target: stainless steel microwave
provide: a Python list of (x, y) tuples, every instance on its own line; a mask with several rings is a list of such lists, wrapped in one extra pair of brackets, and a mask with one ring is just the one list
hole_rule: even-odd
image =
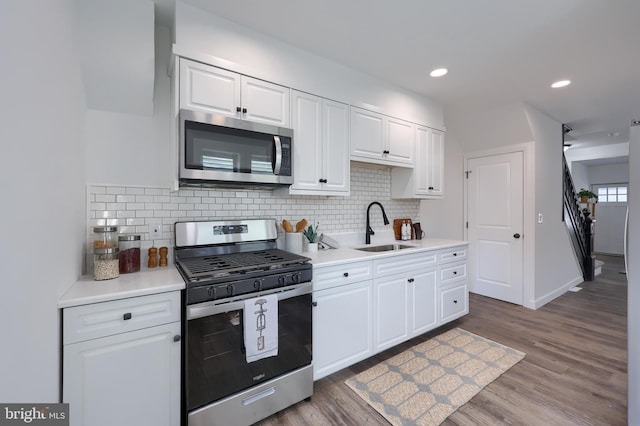
[(181, 184), (221, 186), (245, 186), (288, 185), (293, 183), (293, 130), (204, 112), (182, 109), (179, 113), (179, 163), (179, 179)]

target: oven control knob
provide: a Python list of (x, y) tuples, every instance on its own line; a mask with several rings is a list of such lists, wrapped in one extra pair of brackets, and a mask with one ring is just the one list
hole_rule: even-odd
[(284, 286), (286, 283), (286, 277), (284, 276), (279, 276), (278, 279), (278, 285), (280, 286)]
[(300, 275), (299, 273), (295, 273), (293, 274), (292, 274), (291, 278), (294, 284), (295, 283), (299, 283), (300, 281)]
[(229, 295), (233, 295), (234, 290), (234, 286), (231, 284), (230, 284), (226, 286), (227, 294)]
[(259, 291), (261, 290), (262, 284), (261, 280), (255, 280), (254, 283), (254, 288)]

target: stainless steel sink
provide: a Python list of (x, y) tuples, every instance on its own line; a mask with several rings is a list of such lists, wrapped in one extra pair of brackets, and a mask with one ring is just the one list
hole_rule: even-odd
[(395, 251), (404, 249), (415, 248), (415, 247), (410, 245), (396, 244), (385, 244), (387, 245), (370, 246), (358, 248), (355, 250), (370, 252), (378, 252)]

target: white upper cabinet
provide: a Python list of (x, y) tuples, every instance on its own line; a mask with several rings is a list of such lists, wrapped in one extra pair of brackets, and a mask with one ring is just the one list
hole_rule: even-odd
[(406, 169), (394, 168), (391, 172), (391, 192), (392, 198), (412, 198), (435, 199), (444, 197), (444, 135), (442, 131), (420, 126), (416, 126), (416, 159), (414, 169)]
[(290, 89), (286, 87), (249, 77), (208, 65), (180, 58), (180, 108), (197, 110), (284, 127), (290, 127)]
[(241, 97), (242, 104), (241, 108), (242, 118), (252, 121), (266, 123), (282, 127), (290, 127), (290, 89), (285, 87), (264, 81), (244, 76), (241, 79), (242, 84)]
[(384, 117), (383, 115), (353, 107), (351, 107), (351, 158), (365, 159), (383, 160), (383, 152), (386, 148), (384, 127)]
[(294, 183), (289, 189), (289, 194), (338, 195), (349, 195), (350, 182), (349, 145), (349, 124), (348, 105), (340, 103), (302, 92), (292, 91), (292, 102), (294, 138)]
[(415, 124), (412, 123), (355, 107), (351, 107), (351, 160), (405, 167), (414, 167)]
[(444, 197), (444, 133), (441, 131), (430, 129), (430, 138), (429, 138), (426, 166), (427, 171), (426, 176), (427, 179), (426, 184), (427, 195), (434, 197)]
[(414, 165), (415, 135), (415, 124), (406, 121), (389, 117), (387, 120), (387, 128), (388, 152), (386, 159), (393, 162)]

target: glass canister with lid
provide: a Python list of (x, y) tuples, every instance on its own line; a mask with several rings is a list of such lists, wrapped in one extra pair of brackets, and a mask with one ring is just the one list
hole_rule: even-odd
[(140, 270), (140, 235), (127, 234), (129, 235), (121, 235), (118, 237), (119, 243), (119, 272), (122, 274), (136, 272)]
[(93, 249), (112, 248), (118, 248), (118, 234), (116, 226), (97, 226), (93, 228)]
[(104, 247), (100, 248), (94, 248), (94, 280), (106, 280), (116, 278), (119, 276), (119, 261), (118, 254), (119, 250), (118, 247)]

